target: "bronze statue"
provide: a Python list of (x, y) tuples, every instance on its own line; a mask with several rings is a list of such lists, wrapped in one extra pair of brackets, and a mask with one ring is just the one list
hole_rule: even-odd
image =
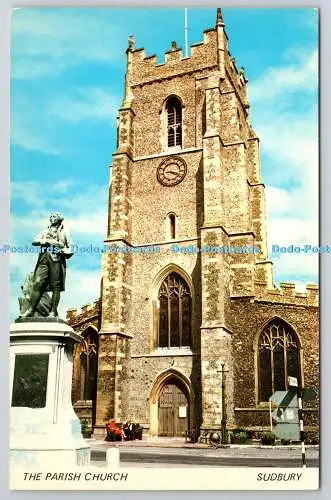
[[(18, 298), (21, 318), (30, 307), (31, 299), (31, 295), (33, 291), (34, 285), (34, 272), (30, 272), (27, 276), (21, 288), (22, 292), (22, 296)], [(38, 303), (34, 312), (33, 316), (38, 317), (48, 317), (51, 311), (52, 307), (52, 301), (50, 295), (45, 291), (42, 295)]]
[[(60, 213), (56, 212), (50, 215), (50, 225), (37, 236), (31, 244), (35, 246), (40, 246), (40, 251), (35, 269), (32, 277), (26, 279), (25, 285), (22, 289), (25, 296), (20, 300), (21, 318), (37, 316), (42, 316), (57, 317), (58, 313), (57, 309), (60, 298), (60, 292), (65, 290), (66, 259), (73, 255), (70, 238), (63, 225), (63, 218)], [(48, 291), (52, 292), (52, 298), (47, 293)]]

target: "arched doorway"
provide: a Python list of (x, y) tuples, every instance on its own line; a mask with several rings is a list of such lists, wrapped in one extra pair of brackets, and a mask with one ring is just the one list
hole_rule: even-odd
[(183, 434), (193, 428), (195, 424), (195, 406), (194, 391), (192, 391), (190, 380), (183, 374), (175, 368), (170, 368), (157, 376), (152, 386), (150, 396), (150, 436), (183, 436)]
[(189, 402), (186, 389), (183, 383), (176, 377), (170, 377), (165, 382), (161, 388), (159, 393), (158, 404), (158, 435), (171, 437), (182, 436), (189, 430)]

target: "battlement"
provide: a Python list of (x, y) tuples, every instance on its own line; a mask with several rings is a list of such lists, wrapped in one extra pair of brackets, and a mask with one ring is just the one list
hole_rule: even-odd
[(256, 300), (276, 303), (278, 302), (288, 304), (319, 307), (319, 287), (315, 284), (307, 284), (305, 293), (296, 291), (294, 283), (286, 283), (284, 282), (280, 283), (279, 288), (271, 289), (267, 289), (267, 283), (255, 282), (255, 296)]
[(246, 78), (244, 68), (238, 69), (234, 58), (232, 57), (228, 48), (228, 38), (224, 26), (223, 19), (219, 18), (215, 27), (203, 31), (203, 41), (191, 44), (189, 57), (184, 55), (182, 48), (178, 47), (176, 41), (172, 41), (170, 49), (164, 53), (164, 62), (158, 64), (157, 55), (146, 55), (144, 48), (135, 48), (135, 44), (133, 36), (130, 37), (127, 52), (128, 59), (127, 74), (127, 85), (132, 89), (135, 87), (152, 83), (156, 81), (179, 76), (194, 72), (202, 72), (205, 70), (215, 71), (219, 72), (221, 78), (224, 79), (227, 72), (229, 83), (222, 88), (226, 92), (230, 90), (235, 90), (241, 101), (244, 109), (248, 110), (249, 106), (246, 85), (248, 81)]
[(176, 42), (172, 42), (171, 47), (164, 55), (164, 62), (159, 64), (155, 55), (146, 56), (144, 48), (134, 49), (134, 42), (132, 37), (127, 51), (129, 63), (129, 79), (131, 87), (151, 82), (156, 80), (200, 70), (208, 68), (217, 67), (218, 59), (217, 29), (209, 29), (204, 31), (203, 41), (190, 45), (190, 56), (186, 57), (183, 54), (183, 50), (177, 46)]
[(99, 315), (100, 311), (100, 299), (95, 301), (84, 305), (80, 308), (70, 308), (67, 310), (66, 317), (67, 320), (70, 325), (74, 325), (85, 321), (89, 318)]
[(248, 80), (245, 74), (245, 70), (242, 66), (238, 71), (238, 69), (235, 58), (231, 56), (230, 51), (225, 51), (225, 69), (232, 84), (235, 90), (240, 97), (244, 108), (249, 108), (248, 98), (247, 91), (247, 86)]

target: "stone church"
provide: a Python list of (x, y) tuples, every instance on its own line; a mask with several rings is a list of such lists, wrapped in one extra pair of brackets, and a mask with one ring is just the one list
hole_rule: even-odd
[[(318, 287), (307, 284), (306, 293), (297, 293), (293, 283), (281, 283), (279, 289), (273, 283), (273, 265), (267, 254), (265, 190), (260, 171), (259, 139), (250, 125), (246, 75), (231, 56), (221, 10), (217, 9), (216, 27), (204, 31), (203, 41), (192, 45), (187, 58), (173, 41), (163, 64), (158, 64), (156, 56), (146, 56), (144, 48), (136, 48), (133, 36), (129, 39), (124, 99), (118, 115), (118, 142), (113, 156), (109, 198), (108, 227), (105, 242), (109, 250), (103, 254), (100, 298), (92, 304), (68, 311), (67, 320), (85, 339), (74, 352), (73, 395), (74, 407), (80, 418), (88, 420), (96, 436), (104, 437), (105, 424), (110, 418), (120, 422), (130, 420), (141, 424), (147, 436), (181, 436), (187, 433), (221, 429), (222, 420), (228, 429), (239, 427), (255, 430), (269, 429), (269, 396), (277, 390), (287, 390), (289, 376), (296, 377), (303, 386), (318, 389)], [(306, 404), (304, 413), (308, 431), (318, 428), (317, 402)]]

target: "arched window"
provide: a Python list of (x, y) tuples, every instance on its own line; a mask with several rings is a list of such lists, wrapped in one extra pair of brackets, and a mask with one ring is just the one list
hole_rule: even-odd
[(191, 297), (190, 290), (187, 284), (179, 274), (173, 272), (167, 276), (161, 285), (158, 293), (159, 305), (159, 320), (158, 347), (179, 347), (191, 345)]
[(178, 98), (174, 97), (170, 97), (167, 102), (166, 106), (167, 118), (167, 143), (168, 147), (182, 146), (182, 106)]
[(281, 320), (276, 319), (267, 325), (260, 336), (258, 344), (259, 396), (259, 401), (268, 401), (270, 396), (276, 391), (287, 390), (288, 386), (288, 376), (297, 378), (300, 384), (299, 342), (297, 336), (291, 327)]
[(89, 328), (84, 336), (84, 339), (78, 347), (79, 357), (77, 355), (76, 359), (78, 363), (77, 372), (79, 378), (77, 382), (76, 400), (86, 401), (87, 400), (95, 400), (97, 387), (97, 372), (98, 350), (98, 334), (93, 328)]

